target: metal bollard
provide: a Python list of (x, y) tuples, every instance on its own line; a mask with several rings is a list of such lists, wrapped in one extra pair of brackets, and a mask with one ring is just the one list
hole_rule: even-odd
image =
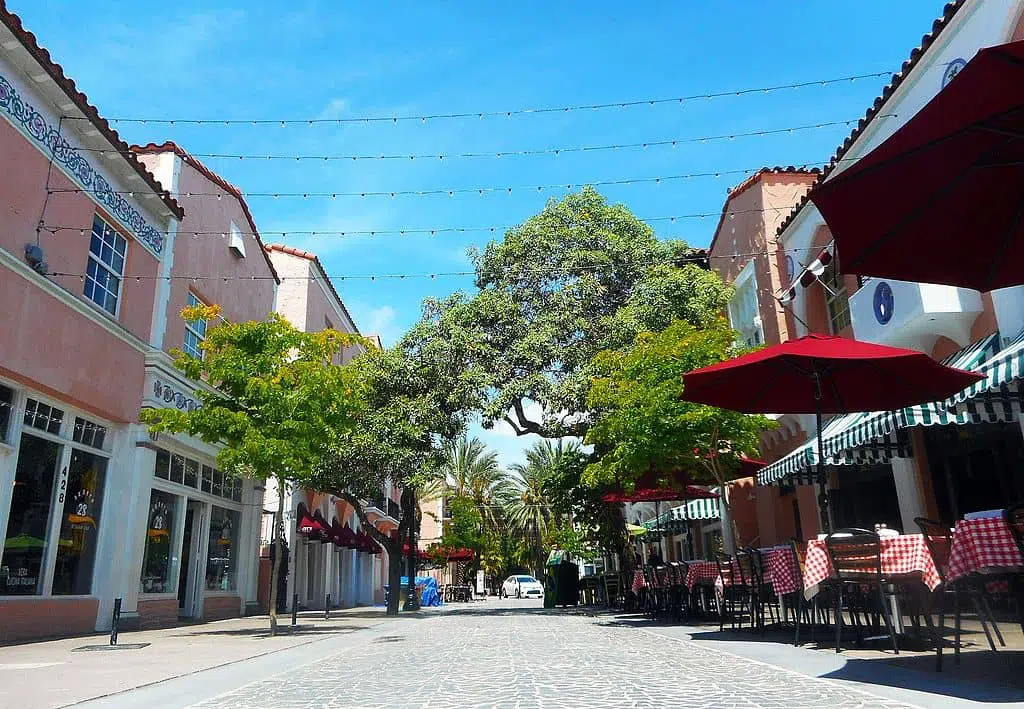
[(296, 592), (293, 596), (293, 598), (291, 624), (293, 626), (297, 626), (298, 602), (298, 595)]
[(325, 601), (325, 614), (324, 619), (329, 621), (330, 615), (331, 594), (327, 594)]
[(114, 598), (114, 602), (112, 614), (112, 622), (110, 634), (110, 646), (116, 646), (117, 644), (122, 602), (122, 598)]

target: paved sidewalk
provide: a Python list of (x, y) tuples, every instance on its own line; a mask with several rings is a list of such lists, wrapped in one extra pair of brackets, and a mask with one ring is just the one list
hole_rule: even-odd
[[(324, 620), (322, 615), (304, 614), (295, 629), (290, 627), (290, 617), (282, 617), (285, 632), (273, 638), (269, 636), (269, 619), (265, 615), (156, 630), (120, 633), (118, 650), (82, 651), (85, 646), (107, 646), (109, 635), (99, 635), (34, 643), (0, 648), (0, 707), (17, 707), (21, 709), (52, 709), (111, 694), (317, 642), (377, 626), (391, 620), (378, 608), (357, 608), (333, 611), (331, 620)], [(140, 649), (127, 649), (131, 644), (149, 643)], [(420, 614), (408, 614), (407, 620)]]

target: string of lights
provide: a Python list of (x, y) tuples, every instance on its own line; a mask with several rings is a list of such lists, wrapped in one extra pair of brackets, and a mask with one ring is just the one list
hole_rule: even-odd
[[(229, 126), (234, 125), (279, 125), (283, 127), (291, 125), (329, 125), (418, 122), (425, 123), (429, 121), (496, 118), (510, 118), (514, 116), (591, 111), (671, 104), (684, 105), (689, 102), (704, 101), (755, 94), (767, 94), (782, 91), (816, 87), (823, 87), (892, 75), (888, 70), (847, 76), (783, 84), (699, 93), (673, 97), (662, 97), (612, 102), (480, 111), (443, 112), (414, 115), (369, 115), (365, 116), (290, 118), (277, 119), (265, 118), (187, 118), (139, 117), (124, 116), (106, 119), (111, 123)], [(82, 116), (65, 116), (71, 120), (88, 120)]]
[[(372, 154), (245, 154), (223, 153), (189, 153), (193, 158), (262, 161), (337, 161), (382, 160), (389, 161), (440, 160), (453, 159), (525, 157), (622, 150), (645, 150), (649, 148), (668, 147), (674, 148), (680, 145), (734, 140), (738, 138), (762, 137), (821, 129), (838, 126), (849, 126), (857, 123), (859, 119), (849, 119), (770, 129), (722, 134), (653, 140), (639, 142), (496, 151), (444, 153)], [(113, 150), (101, 148), (78, 148), (83, 152), (93, 152), (105, 157), (136, 154), (133, 150)], [(877, 118), (895, 118), (897, 114), (881, 114)]]
[[(752, 175), (764, 166), (753, 168), (722, 170), (650, 177), (618, 179), (535, 185), (475, 187), (457, 188), (438, 188), (418, 190), (406, 190), (346, 192), (309, 191), (305, 192), (240, 192), (244, 198), (324, 198), (379, 197), (432, 196), (474, 194), (484, 195), (527, 191), (538, 192), (561, 190), (571, 190), (575, 187), (591, 186), (596, 187), (663, 183), (702, 178), (718, 178), (735, 175)], [(97, 194), (95, 190), (80, 188), (47, 189), (47, 194), (74, 193)], [(183, 197), (213, 197), (220, 199), (227, 195), (223, 192), (184, 192)], [(109, 190), (103, 194), (117, 194), (134, 197), (135, 190)], [(808, 169), (819, 163), (806, 162), (793, 168)]]
[[(371, 280), (435, 279), (442, 277), (464, 277), (477, 275), (476, 270), (461, 270), (414, 273), (328, 274), (327, 279), (333, 281), (360, 280)], [(226, 283), (234, 281), (261, 281), (276, 280), (274, 275), (229, 275), (171, 274), (166, 276), (160, 275), (125, 275), (123, 280), (148, 281), (222, 281)], [(733, 260), (743, 257), (753, 257), (783, 253), (797, 253), (815, 250), (815, 247), (788, 249), (770, 249), (741, 253), (710, 255), (704, 254), (682, 257), (676, 260), (675, 264), (701, 263), (711, 259), (728, 259)], [(605, 264), (596, 264), (592, 266), (536, 268), (516, 270), (516, 275), (585, 275), (600, 272), (610, 267)], [(280, 282), (322, 280), (318, 275), (280, 276), (276, 277)], [(86, 274), (54, 271), (47, 275), (56, 278), (76, 278), (84, 281)]]
[[(504, 226), (483, 226), (387, 229), (367, 230), (282, 230), (238, 231), (242, 235), (266, 237), (317, 237), (396, 236), (458, 234), (477, 233), (503, 233), (520, 225), (506, 225)], [(665, 222), (674, 223), (678, 221), (722, 217), (723, 211), (689, 213), (667, 216), (640, 218), (643, 222)], [(736, 215), (771, 212), (790, 212), (793, 205), (786, 205), (753, 209), (730, 210), (724, 213), (725, 218), (734, 219)], [(173, 233), (179, 236), (215, 236), (227, 239), (228, 233), (223, 230), (202, 230), (180, 229), (174, 232), (168, 231), (156, 232), (166, 236)], [(59, 232), (66, 231), (77, 232), (83, 236), (90, 231), (92, 227), (72, 226), (61, 226), (42, 223), (38, 228), (55, 235)]]

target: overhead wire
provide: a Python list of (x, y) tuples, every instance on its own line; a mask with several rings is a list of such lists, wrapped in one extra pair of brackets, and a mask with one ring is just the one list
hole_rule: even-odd
[[(169, 275), (123, 275), (121, 280), (150, 281), (222, 281), (226, 283), (234, 281), (315, 281), (324, 279), (317, 275), (293, 276), (255, 275), (235, 275), (171, 274)], [(427, 278), (478, 276), (477, 270), (463, 270), (411, 273), (339, 274), (326, 274), (326, 279), (332, 281), (359, 280), (397, 280)], [(740, 253), (710, 255), (705, 253), (673, 259), (672, 264), (704, 263), (710, 259), (727, 259), (736, 260), (737, 258), (763, 256), (790, 252), (795, 253), (813, 250), (818, 247), (803, 247), (790, 249), (769, 249)], [(606, 264), (596, 264), (589, 266), (537, 268), (518, 269), (515, 275), (585, 275), (602, 271), (610, 267)], [(55, 271), (46, 275), (56, 278), (78, 278), (84, 281), (87, 274)]]
[[(861, 119), (848, 119), (761, 130), (678, 138), (660, 139), (636, 142), (510, 150), (442, 153), (369, 154), (270, 154), (202, 152), (188, 152), (192, 158), (266, 161), (335, 161), (386, 160), (392, 161), (437, 160), (473, 158), (497, 158), (538, 156), (624, 150), (642, 150), (659, 147), (676, 147), (680, 145), (734, 140), (738, 138), (761, 137), (856, 124)], [(108, 158), (117, 155), (135, 155), (159, 149), (160, 145), (124, 150), (114, 150), (107, 148), (77, 148), (82, 152), (92, 152)], [(896, 117), (896, 114), (880, 114), (877, 118)]]
[[(304, 118), (237, 118), (141, 117), (121, 116), (106, 119), (111, 123), (155, 124), (174, 125), (178, 124), (222, 126), (241, 125), (279, 125), (283, 127), (304, 124), (309, 125), (375, 123), (425, 122), (440, 120), (479, 119), (500, 117), (509, 118), (515, 116), (631, 108), (641, 106), (654, 106), (668, 104), (679, 104), (755, 94), (762, 94), (813, 87), (821, 87), (867, 79), (891, 76), (891, 71), (881, 71), (839, 77), (739, 89), (714, 91), (671, 97), (662, 97), (597, 103), (491, 110), (427, 113), (415, 115), (377, 115), (334, 117), (317, 116)], [(73, 120), (89, 120), (83, 116), (65, 116)]]
[[(493, 186), (481, 187), (383, 190), (354, 192), (336, 191), (275, 192), (255, 191), (239, 191), (243, 198), (323, 198), (374, 197), (431, 196), (474, 194), (484, 195), (506, 193), (511, 194), (517, 191), (539, 192), (557, 190), (571, 190), (575, 187), (591, 186), (595, 187), (661, 183), (708, 177), (718, 178), (731, 175), (749, 175), (764, 167), (760, 166), (755, 168), (721, 170), (638, 178), (627, 178), (532, 185)], [(224, 192), (199, 192), (187, 191), (177, 195), (187, 197), (215, 197), (219, 199), (229, 195)], [(96, 190), (80, 188), (56, 188), (47, 191), (54, 194), (69, 193), (97, 194)], [(109, 190), (102, 193), (126, 195), (132, 197), (136, 194), (136, 190)], [(808, 169), (815, 163), (803, 163), (793, 168)]]
[[(493, 226), (439, 227), (430, 228), (420, 227), (397, 229), (353, 230), (277, 230), (241, 231), (233, 232), (241, 235), (267, 237), (315, 237), (338, 236), (344, 237), (365, 236), (396, 236), (452, 234), (457, 233), (500, 233), (516, 228), (521, 225)], [(709, 212), (686, 213), (674, 215), (643, 218), (637, 218), (644, 222), (668, 222), (715, 217), (726, 217), (733, 219), (736, 215), (771, 212), (789, 212), (792, 208), (792, 204), (779, 207), (771, 207)], [(217, 236), (225, 238), (229, 235), (224, 229), (214, 230), (205, 230), (179, 229), (174, 231), (156, 231), (162, 235), (175, 234), (179, 236)], [(79, 226), (42, 224), (42, 230), (55, 234), (62, 231), (75, 231), (84, 236), (92, 228)]]

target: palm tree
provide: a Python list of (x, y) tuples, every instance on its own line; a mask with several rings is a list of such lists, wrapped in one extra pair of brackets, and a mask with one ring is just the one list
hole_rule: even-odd
[(456, 441), (448, 446), (446, 452), (446, 479), (447, 491), (451, 494), (471, 498), (480, 512), (486, 529), (497, 529), (499, 520), (496, 492), (505, 478), (496, 453), (488, 450), (486, 444), (477, 437), (470, 438), (464, 434)]
[(550, 525), (560, 522), (548, 502), (546, 483), (561, 464), (564, 456), (578, 453), (580, 445), (571, 441), (567, 443), (560, 440), (554, 442), (545, 439), (537, 442), (526, 451), (526, 464), (512, 464), (504, 494), (505, 509), (509, 525), (526, 536), (531, 549), (531, 555), (536, 573), (540, 574), (543, 563), (543, 537)]
[(539, 574), (543, 562), (541, 558), (543, 536), (551, 519), (550, 509), (547, 504), (544, 488), (546, 478), (545, 469), (527, 464), (513, 464), (510, 468), (507, 487), (504, 491), (507, 522), (512, 529), (524, 535), (530, 549), (530, 556), (534, 572)]

